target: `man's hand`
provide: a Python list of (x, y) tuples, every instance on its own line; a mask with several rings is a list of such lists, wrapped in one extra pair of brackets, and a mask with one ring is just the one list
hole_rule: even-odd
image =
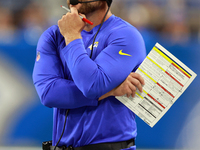
[(120, 84), (120, 85), (104, 95), (99, 98), (99, 100), (101, 100), (107, 97), (112, 96), (122, 96), (126, 94), (128, 98), (129, 97), (131, 96), (134, 97), (137, 89), (141, 92), (143, 91), (142, 87), (145, 83), (144, 80), (140, 74), (132, 72), (132, 74), (131, 72), (127, 78), (126, 78), (124, 82)]
[(72, 41), (76, 39), (80, 39), (82, 38), (81, 36), (81, 32), (85, 26), (86, 23), (82, 21), (82, 20), (79, 15), (77, 9), (74, 7), (72, 7), (70, 8), (71, 12), (69, 12), (65, 15), (58, 21), (58, 26), (60, 30), (60, 32), (63, 36), (65, 39), (66, 45), (67, 45)]
[(132, 72), (132, 73), (129, 74), (129, 75), (124, 82), (114, 89), (113, 90), (113, 95), (116, 96), (122, 96), (126, 94), (128, 98), (129, 97), (131, 96), (134, 97), (135, 95), (135, 93), (137, 89), (141, 92), (143, 91), (142, 87), (145, 83), (144, 80), (140, 74)]

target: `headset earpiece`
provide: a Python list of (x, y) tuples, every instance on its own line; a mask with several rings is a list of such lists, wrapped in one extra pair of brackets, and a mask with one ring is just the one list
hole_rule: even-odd
[(106, 1), (108, 5), (108, 7), (110, 7), (112, 2), (112, 0), (106, 0)]
[(80, 2), (77, 0), (70, 0), (70, 4), (72, 5), (76, 5)]

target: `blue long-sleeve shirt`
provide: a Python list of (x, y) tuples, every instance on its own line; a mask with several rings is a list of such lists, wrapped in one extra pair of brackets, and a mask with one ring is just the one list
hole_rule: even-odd
[(70, 109), (64, 134), (59, 144), (60, 145), (72, 146), (77, 147), (91, 144), (107, 142), (115, 142), (128, 140), (137, 136), (137, 129), (135, 119), (135, 115), (125, 106), (114, 97), (112, 96), (108, 97), (101, 101), (97, 99), (122, 83), (131, 72), (136, 70), (145, 57), (146, 53), (144, 42), (139, 32), (132, 25), (113, 15), (109, 19), (105, 21), (96, 39), (92, 58), (89, 57), (91, 52), (91, 47), (94, 36), (98, 29), (99, 25), (95, 27), (89, 32), (83, 30), (81, 33), (83, 39), (78, 39), (73, 41), (66, 46), (65, 41), (59, 30), (58, 26), (52, 26), (43, 33), (39, 40), (37, 48), (37, 57), (34, 68), (33, 75), (34, 84), (41, 101), (45, 106), (54, 108), (53, 137), (53, 145), (55, 145), (61, 134), (65, 118), (66, 109)]

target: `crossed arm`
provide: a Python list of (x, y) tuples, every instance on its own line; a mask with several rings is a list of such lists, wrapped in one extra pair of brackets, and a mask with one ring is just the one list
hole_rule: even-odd
[[(87, 91), (95, 91), (100, 87), (107, 87), (105, 86), (100, 86), (98, 82), (98, 78), (103, 79), (102, 83), (111, 82), (115, 82), (118, 78), (114, 78), (116, 71), (120, 71), (117, 67), (111, 76), (110, 69), (105, 68), (113, 68), (114, 65), (107, 66), (109, 65), (99, 60), (105, 60), (106, 57), (109, 61), (109, 64), (113, 63), (116, 66), (121, 65), (126, 66), (126, 60), (116, 60), (109, 58), (107, 58), (109, 55), (114, 56), (114, 50), (120, 47), (128, 41), (127, 37), (129, 33), (127, 33), (127, 36), (124, 41), (120, 41), (119, 39), (124, 37), (119, 37), (118, 40), (110, 42), (110, 45), (118, 45), (116, 43), (121, 43), (119, 47), (111, 46), (104, 50), (105, 52), (99, 55), (99, 57), (93, 62), (84, 56), (84, 53), (79, 50), (84, 48), (80, 45), (76, 50), (73, 44), (73, 51), (72, 48), (68, 48), (68, 50), (64, 50), (64, 56), (74, 79), (75, 83), (80, 90), (88, 97), (92, 97), (91, 94), (86, 93), (95, 93)], [(80, 19), (77, 12), (76, 8), (72, 7), (71, 9), (71, 13), (67, 13), (62, 19), (58, 21), (58, 25), (61, 33), (65, 39), (66, 45), (73, 41), (77, 39), (81, 39), (81, 32), (85, 25)], [(111, 91), (101, 96), (101, 94), (105, 92), (98, 92), (102, 93), (95, 97), (97, 98), (100, 96), (99, 101), (109, 96), (121, 96), (126, 94), (128, 96), (134, 96), (137, 88), (142, 93), (142, 85), (144, 85), (144, 80), (138, 73), (131, 72), (124, 82), (117, 86), (122, 80), (118, 82), (119, 83), (109, 89)], [(142, 56), (142, 52), (131, 51), (132, 55), (135, 56), (129, 63), (136, 66), (136, 62), (141, 60), (138, 58)], [(80, 73), (76, 71), (83, 70), (82, 68), (83, 64), (87, 64), (84, 66), (90, 66), (91, 69), (87, 71), (84, 70), (82, 74), (87, 74), (87, 76), (85, 77), (79, 75)], [(138, 50), (141, 47), (129, 44), (129, 47), (122, 47), (128, 51), (132, 49)], [(135, 40), (135, 43), (140, 43), (142, 48), (141, 40), (137, 41), (141, 37), (132, 37), (133, 33), (132, 32), (129, 39)], [(75, 26), (68, 23), (70, 19), (73, 19)], [(102, 68), (102, 72), (97, 68), (96, 64)], [(107, 78), (112, 77), (112, 78), (109, 82)], [(123, 30), (125, 35), (127, 30)], [(130, 68), (127, 67), (126, 71), (129, 69), (130, 72)], [(93, 77), (95, 81), (92, 83)], [(92, 82), (84, 82), (88, 80)], [(133, 41), (129, 41), (130, 44)], [(122, 68), (120, 74), (122, 74)], [(127, 76), (123, 76), (124, 79)], [(115, 34), (119, 36), (116, 32)], [(117, 87), (113, 89), (113, 87)], [(77, 17), (77, 19), (74, 18)], [(93, 75), (96, 74), (96, 76)], [(80, 79), (83, 78), (83, 80)]]
[[(129, 30), (123, 29), (123, 33), (120, 38), (117, 31), (110, 35), (110, 39), (106, 40), (111, 44), (101, 52), (94, 61), (89, 58), (83, 46), (82, 40), (78, 39), (71, 42), (66, 36), (64, 40), (70, 42), (68, 46), (61, 49), (61, 54), (65, 60), (72, 77), (73, 81), (65, 77), (67, 76), (63, 70), (62, 63), (57, 53), (57, 41), (54, 37), (59, 35), (57, 28), (57, 26), (53, 26), (46, 31), (41, 37), (38, 44), (37, 50), (40, 54), (41, 59), (35, 63), (33, 78), (35, 86), (42, 103), (46, 106), (59, 108), (72, 109), (87, 106), (98, 106), (98, 101), (110, 96), (121, 96), (126, 94), (128, 96), (134, 96), (136, 89), (142, 90), (142, 86), (144, 81), (140, 75), (134, 72), (130, 73), (133, 69), (131, 66), (136, 66), (141, 62), (145, 55), (144, 51), (145, 49), (143, 41), (139, 34), (135, 30), (130, 33)], [(114, 50), (118, 48), (120, 42), (120, 49), (126, 50), (130, 55), (135, 56), (134, 58), (130, 57), (119, 57), (118, 51)], [(120, 73), (120, 77), (116, 75)], [(116, 34), (119, 37), (116, 39)], [(129, 45), (126, 44), (128, 41)], [(129, 65), (126, 64), (133, 64)]]

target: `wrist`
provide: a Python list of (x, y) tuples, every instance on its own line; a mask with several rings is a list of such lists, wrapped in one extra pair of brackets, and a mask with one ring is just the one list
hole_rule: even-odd
[(111, 89), (113, 90), (109, 91), (109, 96), (115, 96), (114, 93), (115, 89)]
[(81, 34), (74, 34), (70, 36), (70, 35), (63, 37), (65, 38), (65, 42), (67, 46), (70, 42), (71, 42), (77, 39), (82, 39), (82, 38)]
[(100, 100), (104, 99), (110, 96), (115, 96), (113, 94), (113, 90), (112, 90), (107, 93), (101, 96), (99, 99)]

